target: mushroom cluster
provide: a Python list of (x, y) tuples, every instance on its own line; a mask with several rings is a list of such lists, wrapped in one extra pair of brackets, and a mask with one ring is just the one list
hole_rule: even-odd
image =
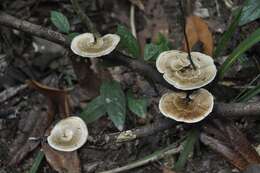
[(59, 151), (71, 152), (72, 151), (76, 150), (84, 145), (87, 140), (88, 134), (87, 126), (86, 125), (84, 121), (80, 118), (76, 116), (70, 116), (70, 117), (60, 120), (54, 127), (51, 131), (50, 135), (47, 137), (47, 141), (50, 146), (55, 149)]
[(118, 35), (114, 34), (107, 34), (102, 37), (100, 37), (96, 38), (93, 33), (83, 33), (85, 34), (81, 34), (75, 37), (74, 38), (71, 43), (71, 50), (76, 54), (80, 56), (85, 57), (91, 58), (100, 57), (106, 55), (110, 53), (115, 49), (118, 44), (120, 40), (120, 38)]
[(215, 77), (217, 71), (212, 58), (208, 55), (197, 52), (191, 52), (191, 57), (193, 62), (196, 67), (196, 69), (193, 68), (188, 58), (188, 53), (175, 50), (170, 51), (166, 51), (160, 54), (156, 62), (156, 66), (159, 72), (163, 74), (164, 79), (175, 87), (182, 90), (190, 90), (200, 88), (206, 85), (212, 81)]
[[(199, 89), (200, 88), (212, 82), (216, 75), (217, 71), (216, 67), (212, 58), (209, 56), (199, 52), (190, 52), (191, 60), (188, 59), (188, 53), (175, 50), (169, 50), (161, 53), (158, 57), (156, 62), (156, 66), (159, 72), (163, 74), (164, 79), (170, 84), (178, 89), (186, 91), (198, 89), (198, 90), (191, 92), (186, 93), (184, 92), (177, 92), (167, 93), (162, 96), (159, 103), (159, 108), (162, 114), (167, 117), (171, 118), (177, 121), (189, 123), (194, 123), (200, 121), (212, 112), (214, 102), (213, 101), (213, 97), (211, 93), (205, 89)], [(193, 68), (191, 61), (192, 61), (195, 66)]]

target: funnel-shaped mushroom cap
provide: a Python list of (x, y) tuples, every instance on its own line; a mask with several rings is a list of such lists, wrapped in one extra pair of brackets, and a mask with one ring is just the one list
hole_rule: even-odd
[(213, 96), (207, 90), (203, 89), (198, 89), (200, 90), (194, 91), (187, 99), (187, 94), (183, 92), (177, 92), (167, 93), (162, 96), (159, 103), (159, 108), (162, 114), (168, 117), (177, 121), (189, 123), (194, 123), (202, 120), (203, 119), (212, 111), (213, 107)]
[(68, 152), (76, 150), (85, 144), (86, 141), (88, 136), (88, 132), (87, 127), (84, 121), (80, 118), (75, 116), (71, 116), (58, 122), (51, 131), (50, 136), (48, 136), (47, 140), (49, 145), (53, 148), (60, 151), (64, 151)]
[(166, 81), (174, 86), (179, 89), (184, 90), (190, 90), (200, 88), (208, 84), (215, 78), (217, 70), (213, 60), (210, 56), (197, 52), (191, 52), (191, 56), (194, 63), (196, 67), (196, 70), (192, 67), (188, 58), (188, 53), (175, 50), (167, 51), (160, 54), (156, 62), (156, 66), (159, 72), (164, 74), (163, 76)]
[(95, 39), (94, 35), (91, 33), (85, 33), (77, 36), (72, 40), (71, 45), (71, 50), (76, 54), (80, 56), (85, 57), (91, 58), (100, 57), (106, 55), (110, 53), (115, 49), (118, 44), (120, 40), (120, 38), (118, 35), (114, 34), (109, 34), (105, 35), (102, 37)]

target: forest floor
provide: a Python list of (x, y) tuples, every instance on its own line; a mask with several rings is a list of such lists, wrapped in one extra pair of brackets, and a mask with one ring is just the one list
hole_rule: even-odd
[[(30, 170), (40, 148), (37, 143), (27, 145), (29, 137), (35, 137), (43, 135), (45, 126), (41, 123), (46, 121), (47, 101), (42, 95), (28, 87), (25, 81), (31, 79), (38, 81), (46, 85), (57, 88), (73, 88), (70, 101), (73, 108), (73, 115), (79, 114), (86, 104), (96, 96), (99, 91), (95, 82), (95, 76), (90, 77), (89, 81), (85, 81), (90, 87), (91, 92), (86, 94), (77, 87), (79, 80), (78, 76), (85, 76), (83, 69), (78, 75), (73, 71), (73, 67), (68, 54), (65, 48), (57, 44), (21, 31), (0, 26), (0, 155), (0, 173), (22, 173)], [(88, 124), (90, 137), (86, 144), (78, 150), (82, 172), (99, 172), (122, 166), (142, 158), (183, 138), (191, 128), (197, 126), (180, 123), (166, 130), (160, 131), (152, 135), (148, 135), (135, 140), (121, 143), (108, 142), (100, 140), (104, 135), (119, 132), (113, 124), (107, 117), (102, 117), (95, 122)], [(142, 54), (146, 43), (156, 41), (159, 32), (169, 39), (174, 49), (180, 49), (183, 44), (183, 29), (180, 23), (181, 15), (177, 1), (167, 0), (143, 0), (144, 10), (140, 6), (135, 8), (135, 19), (136, 31)], [(144, 77), (127, 67), (123, 66), (112, 66), (103, 71), (98, 70), (92, 74), (99, 74), (106, 78), (112, 78), (120, 83), (124, 91), (132, 88), (134, 95), (148, 98), (148, 110), (145, 119), (139, 118), (128, 110), (124, 130), (143, 127), (164, 118), (157, 107), (160, 97), (159, 93), (166, 91), (165, 87), (159, 85), (155, 87)], [(60, 11), (68, 18), (73, 32), (83, 33), (87, 31), (79, 18), (75, 13), (69, 0), (0, 0), (0, 10), (18, 18), (52, 29), (57, 30), (50, 20), (50, 11)], [(131, 28), (130, 23), (130, 1), (115, 0), (111, 1), (103, 0), (80, 1), (81, 7), (96, 25), (101, 34), (116, 33), (117, 24), (121, 24)], [(250, 57), (258, 57), (248, 61), (236, 63), (232, 69), (226, 76), (225, 80), (220, 83), (214, 94), (219, 101), (229, 101), (237, 95), (243, 86), (247, 85), (259, 72), (255, 64), (259, 67), (259, 43), (247, 52), (246, 60)], [(186, 10), (191, 14), (200, 16), (208, 25), (213, 37), (214, 45), (227, 28), (231, 21), (232, 9), (226, 5), (223, 0), (208, 1), (204, 0), (196, 0), (185, 5)], [(199, 142), (195, 150), (188, 158), (184, 172), (191, 173), (223, 173), (238, 172), (240, 171), (227, 161), (223, 156)], [(260, 144), (260, 122), (255, 118), (242, 117), (234, 121), (235, 127), (242, 131), (253, 146)], [(224, 60), (226, 55), (230, 54), (234, 48), (260, 25), (259, 20), (238, 28), (221, 57), (214, 59), (218, 67)], [(166, 172), (165, 167), (172, 168), (179, 155), (173, 155), (125, 172), (134, 173), (148, 173)], [(39, 173), (50, 173), (55, 172), (45, 159), (39, 168)], [(234, 7), (242, 3), (238, 0), (234, 0)], [(251, 102), (258, 101), (259, 97), (254, 97)], [(95, 61), (90, 62), (95, 65)]]

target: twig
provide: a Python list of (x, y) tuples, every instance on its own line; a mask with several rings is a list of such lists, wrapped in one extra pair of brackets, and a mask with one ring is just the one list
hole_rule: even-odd
[(58, 32), (56, 32), (50, 29), (43, 27), (39, 25), (33, 24), (29, 22), (22, 20), (16, 18), (1, 11), (0, 12), (0, 23), (3, 27), (4, 26), (12, 28), (32, 34), (41, 38), (47, 39), (48, 40), (59, 44), (65, 46), (69, 46), (70, 44), (70, 42), (68, 38), (62, 34)]
[(233, 2), (230, 0), (223, 0), (227, 8), (232, 9), (233, 7)]
[(135, 23), (135, 7), (132, 3), (130, 9), (130, 24), (132, 33), (135, 38), (137, 37)]
[(87, 29), (94, 34), (96, 38), (99, 37), (100, 37), (100, 35), (96, 28), (96, 27), (92, 21), (90, 19), (83, 11), (78, 2), (78, 0), (71, 0), (71, 2), (73, 6), (74, 11), (80, 16), (81, 20), (84, 24)]
[(97, 140), (100, 141), (104, 141), (104, 139), (107, 143), (112, 142), (124, 142), (133, 140), (151, 135), (152, 135), (160, 131), (162, 131), (170, 128), (177, 124), (175, 123), (177, 122), (167, 119), (161, 119), (156, 122), (142, 127), (129, 130), (122, 132), (114, 133), (110, 134), (106, 134), (99, 139)]
[(219, 5), (218, 0), (215, 0), (216, 9), (217, 11), (217, 15), (220, 16), (220, 9)]
[(188, 54), (188, 58), (193, 68), (196, 70), (196, 67), (192, 59), (190, 51), (190, 48), (187, 35), (186, 30), (186, 20), (184, 11), (182, 3), (182, 0), (179, 0), (179, 5), (181, 13), (182, 18), (181, 23), (182, 23), (183, 31), (185, 39), (186, 47), (187, 45)]
[(178, 148), (176, 143), (172, 144), (166, 148), (161, 150), (155, 151), (153, 154), (149, 155), (142, 159), (126, 165), (122, 167), (117, 168), (107, 171), (99, 172), (102, 173), (116, 173), (125, 171), (138, 167), (142, 166), (151, 162), (157, 161), (157, 160), (161, 159), (166, 156), (176, 154), (180, 152), (182, 148), (181, 144)]
[(25, 84), (23, 84), (18, 86), (12, 87), (11, 87), (5, 90), (0, 93), (0, 104), (4, 102), (13, 97), (23, 90), (27, 88), (27, 85)]

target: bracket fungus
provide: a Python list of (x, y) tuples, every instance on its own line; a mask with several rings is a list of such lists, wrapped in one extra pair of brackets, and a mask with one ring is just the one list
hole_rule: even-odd
[(213, 98), (212, 94), (205, 89), (201, 89), (194, 91), (192, 94), (188, 95), (184, 92), (177, 92), (167, 93), (162, 96), (159, 103), (159, 108), (162, 114), (165, 116), (180, 122), (193, 123), (201, 121), (203, 119), (212, 112), (213, 106)]
[(80, 118), (75, 116), (71, 116), (71, 117), (66, 118), (58, 122), (51, 131), (50, 135), (47, 137), (47, 141), (50, 146), (55, 149), (61, 151), (70, 152), (76, 150), (84, 145), (86, 141), (88, 136), (88, 132), (87, 127), (84, 121)]
[(107, 34), (102, 37), (95, 38), (94, 34), (90, 33), (83, 33), (85, 34), (81, 34), (75, 37), (74, 38), (71, 43), (71, 50), (76, 54), (80, 56), (85, 57), (91, 58), (100, 57), (106, 55), (110, 53), (115, 49), (119, 42), (120, 41), (120, 37), (118, 35), (114, 34)]
[(191, 52), (191, 57), (194, 64), (196, 68), (194, 69), (191, 64), (188, 58), (188, 53), (175, 50), (169, 50), (171, 51), (166, 51), (160, 54), (156, 62), (156, 66), (159, 72), (163, 74), (164, 79), (169, 83), (179, 89), (184, 90), (191, 90), (195, 89), (200, 88), (208, 84), (215, 78), (217, 71), (216, 67), (213, 60), (210, 56), (203, 54), (199, 52)]

